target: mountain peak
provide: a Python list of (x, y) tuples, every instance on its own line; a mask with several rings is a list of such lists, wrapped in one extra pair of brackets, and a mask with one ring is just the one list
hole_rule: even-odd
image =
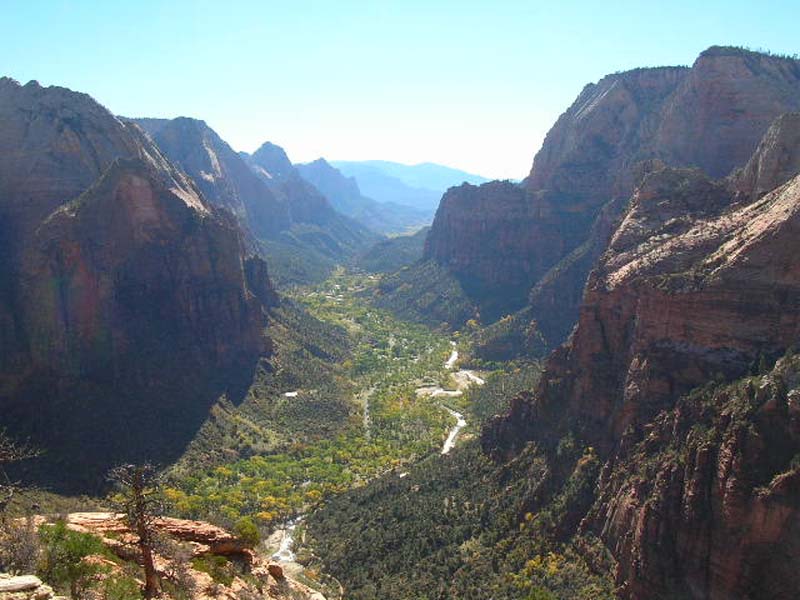
[(334, 169), (334, 167), (326, 160), (322, 157), (321, 157), (307, 164), (322, 168)]
[(270, 177), (279, 179), (289, 176), (293, 171), (293, 166), (287, 154), (283, 148), (271, 142), (268, 141), (263, 144), (253, 153), (252, 157), (253, 161), (268, 172)]

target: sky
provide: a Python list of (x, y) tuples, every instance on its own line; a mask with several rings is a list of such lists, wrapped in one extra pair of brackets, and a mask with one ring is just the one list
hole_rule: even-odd
[(437, 162), (493, 178), (523, 178), (548, 130), (586, 84), (607, 74), (640, 66), (690, 65), (702, 50), (712, 45), (736, 45), (788, 54), (800, 53), (800, 0), (725, 1), (675, 0), (582, 2), (566, 0), (493, 2), (409, 0), (399, 2), (271, 0), (74, 1), (0, 0), (0, 73), (24, 82), (34, 79), (45, 85), (59, 85), (88, 93), (117, 115), (161, 117), (188, 116), (203, 119), (235, 149), (252, 152), (266, 140), (282, 145), (295, 163), (323, 157), (332, 160), (384, 159), (406, 163)]

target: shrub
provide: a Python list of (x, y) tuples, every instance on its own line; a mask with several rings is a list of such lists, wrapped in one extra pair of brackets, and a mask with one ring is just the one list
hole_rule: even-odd
[(194, 569), (208, 574), (212, 579), (216, 583), (228, 586), (232, 584), (235, 574), (232, 564), (223, 556), (207, 555), (194, 558), (191, 563)]
[(253, 520), (249, 517), (241, 517), (236, 522), (234, 526), (234, 533), (250, 548), (257, 546), (260, 541), (260, 532)]
[(45, 524), (40, 527), (39, 534), (42, 546), (42, 554), (39, 566), (39, 575), (47, 582), (60, 589), (68, 589), (72, 599), (82, 598), (84, 594), (95, 582), (96, 576), (104, 570), (102, 566), (83, 560), (90, 555), (105, 554), (105, 548), (100, 539), (92, 535), (69, 530), (63, 520), (53, 524)]
[(133, 577), (126, 575), (119, 574), (106, 578), (103, 584), (103, 600), (141, 600), (142, 596), (139, 584)]
[(40, 546), (38, 537), (31, 517), (24, 520), (12, 520), (0, 521), (0, 571), (5, 571), (11, 573), (30, 573), (35, 570), (40, 552)]

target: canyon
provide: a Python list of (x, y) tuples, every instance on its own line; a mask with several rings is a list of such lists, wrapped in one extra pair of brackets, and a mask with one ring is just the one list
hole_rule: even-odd
[[(94, 537), (137, 570), (136, 536), (109, 505), (107, 471), (119, 463), (159, 463), (162, 502), (174, 515), (153, 520), (163, 537), (187, 545), (197, 592), (191, 597), (410, 598), (514, 598), (790, 600), (800, 587), (800, 358), (796, 346), (800, 331), (800, 60), (719, 45), (702, 52), (691, 67), (658, 67), (614, 73), (586, 86), (548, 133), (526, 180), (462, 183), (444, 192), (430, 230), (388, 239), (384, 234), (424, 223), (428, 195), (414, 209), (366, 196), (356, 172), (379, 163), (292, 163), (283, 148), (268, 141), (251, 154), (236, 151), (201, 119), (118, 118), (86, 94), (2, 78), (0, 84), (0, 431), (43, 452), (13, 466), (0, 452), (0, 493), (22, 481), (51, 488), (7, 507)], [(0, 588), (53, 596), (41, 579), (1, 577)], [(417, 165), (420, 182), (473, 175)], [(160, 553), (160, 576), (174, 579), (174, 564)], [(84, 502), (94, 509), (61, 510)]]

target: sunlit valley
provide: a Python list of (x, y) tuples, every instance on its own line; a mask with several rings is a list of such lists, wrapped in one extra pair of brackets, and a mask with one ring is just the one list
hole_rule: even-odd
[[(411, 117), (386, 98), (385, 153), (353, 161), (352, 144), (372, 142), (373, 113), (326, 156), (309, 157), (306, 127), (328, 117), (319, 140), (353, 117), (324, 73), (303, 74), (298, 89), (319, 76), (319, 116), (282, 109), (284, 68), (276, 65), (263, 110), (220, 120), (219, 97), (213, 89), (184, 91), (188, 115), (163, 118), (146, 92), (106, 107), (80, 86), (76, 70), (48, 83), (18, 80), (14, 64), (0, 82), (0, 600), (275, 599), (298, 600), (791, 600), (800, 594), (800, 209), (800, 58), (738, 45), (708, 45), (684, 66), (659, 66), (653, 55), (631, 69), (609, 59), (600, 76), (582, 82), (522, 158), (487, 143), (452, 141), (453, 157), (484, 157), (488, 167), (477, 173), (429, 160), (440, 147), (441, 131), (424, 124), (415, 165), (397, 159)], [(433, 107), (456, 76), (435, 78), (419, 64), (420, 76), (432, 95), (405, 98), (410, 111)], [(533, 164), (517, 178), (492, 179), (506, 162)], [(477, 88), (502, 74), (475, 72)], [(477, 110), (487, 99), (477, 91), (466, 107)], [(550, 77), (558, 56), (537, 64)], [(490, 129), (476, 114), (475, 135)], [(361, 15), (343, 5), (343, 22)], [(341, 41), (313, 58), (349, 47)], [(18, 72), (47, 64), (33, 59)], [(540, 100), (532, 90), (525, 111)]]

